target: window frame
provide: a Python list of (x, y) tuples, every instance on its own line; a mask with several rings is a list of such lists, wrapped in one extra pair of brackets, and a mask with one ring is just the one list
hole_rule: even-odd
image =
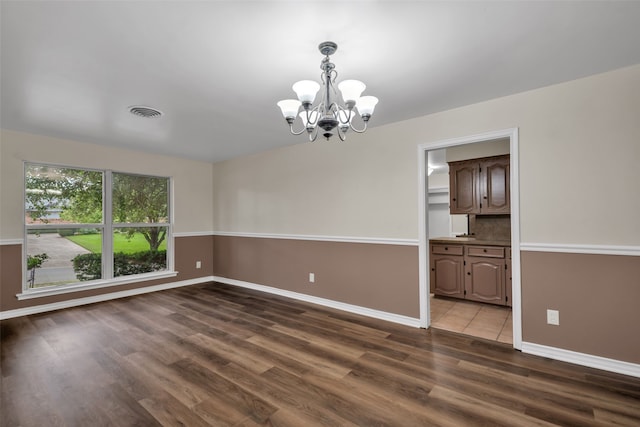
[[(155, 175), (117, 171), (110, 169), (100, 169), (31, 161), (23, 161), (23, 195), (22, 199), (23, 219), (23, 234), (24, 240), (22, 266), (22, 293), (17, 295), (19, 300), (114, 286), (160, 279), (170, 277), (174, 277), (178, 274), (175, 270), (174, 259), (173, 214), (173, 177), (167, 176)], [(102, 173), (102, 223), (45, 224), (27, 224), (27, 184), (26, 175), (29, 166), (40, 166), (54, 168), (74, 169), (83, 171), (98, 172)], [(46, 229), (74, 229), (77, 228), (94, 228), (102, 231), (102, 270), (101, 279), (77, 282), (71, 282), (67, 284), (45, 286), (37, 288), (30, 288), (28, 284), (28, 274), (27, 263), (28, 253), (27, 242), (29, 230)], [(113, 177), (115, 173), (126, 175), (153, 178), (167, 179), (167, 222), (157, 223), (113, 223)], [(113, 231), (115, 229), (147, 227), (167, 228), (166, 240), (166, 269), (153, 272), (114, 277)]]

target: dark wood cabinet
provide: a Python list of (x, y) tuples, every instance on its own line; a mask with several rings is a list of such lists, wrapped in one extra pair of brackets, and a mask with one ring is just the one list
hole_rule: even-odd
[(496, 246), (465, 246), (465, 298), (471, 300), (503, 305), (505, 304), (505, 274), (506, 270), (505, 255), (505, 248)]
[(450, 214), (461, 214), (476, 213), (480, 210), (479, 183), (479, 164), (476, 162), (457, 162), (449, 164), (450, 190)]
[(460, 298), (464, 298), (464, 267), (463, 246), (459, 245), (431, 245), (430, 268), (430, 278), (431, 292), (438, 295)]
[(480, 182), (482, 186), (480, 205), (480, 213), (485, 214), (510, 214), (510, 161), (508, 156), (485, 160), (480, 163)]
[(449, 162), (450, 192), (450, 214), (510, 214), (510, 160), (509, 155), (500, 156), (454, 162)]
[(436, 244), (432, 243), (430, 247), (430, 280), (431, 292), (437, 295), (452, 297), (494, 304), (511, 305), (510, 272), (508, 268), (511, 262), (506, 257), (511, 249), (499, 246), (455, 245)]

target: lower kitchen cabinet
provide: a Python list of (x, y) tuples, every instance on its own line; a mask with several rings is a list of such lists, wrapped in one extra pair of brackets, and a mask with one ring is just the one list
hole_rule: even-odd
[(463, 256), (437, 255), (432, 255), (431, 281), (434, 294), (460, 298), (464, 298), (464, 261)]
[(442, 295), (460, 298), (464, 298), (464, 247), (460, 245), (431, 245), (430, 272), (430, 276), (431, 292), (438, 295)]
[(511, 305), (510, 291), (511, 275), (509, 270), (510, 260), (505, 257), (510, 253), (509, 248), (493, 246), (430, 244), (430, 278), (431, 292), (438, 295), (502, 305)]
[(486, 258), (469, 256), (465, 258), (465, 299), (495, 304), (505, 305), (505, 259)]

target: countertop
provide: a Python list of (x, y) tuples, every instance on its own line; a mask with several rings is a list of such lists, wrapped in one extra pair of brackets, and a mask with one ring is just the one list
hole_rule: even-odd
[(473, 237), (438, 237), (429, 239), (430, 243), (457, 244), (471, 245), (492, 246), (498, 246), (511, 247), (511, 240), (489, 240), (477, 239)]

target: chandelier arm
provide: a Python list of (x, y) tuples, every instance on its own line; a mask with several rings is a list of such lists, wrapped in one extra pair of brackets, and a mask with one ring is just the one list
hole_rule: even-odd
[(294, 122), (290, 123), (290, 131), (292, 134), (297, 136), (298, 135), (302, 134), (306, 129), (307, 128), (304, 128), (299, 131), (294, 131), (293, 128), (293, 123)]
[[(319, 119), (320, 115), (320, 106), (323, 104), (321, 103), (316, 106), (316, 107), (305, 110), (306, 112), (307, 126), (311, 126), (315, 127)], [(315, 110), (316, 114), (316, 117), (314, 121), (311, 120), (312, 114)]]
[[(337, 99), (338, 97), (338, 92), (334, 84), (336, 80), (338, 72), (334, 70), (333, 69), (329, 78), (330, 88), (334, 97)], [(329, 92), (329, 91), (330, 90), (326, 91)]]
[(309, 142), (313, 142), (317, 139), (318, 131), (316, 126), (313, 131), (309, 132), (308, 138), (309, 136)]
[[(338, 112), (337, 117), (340, 124), (350, 124), (351, 116), (352, 109), (344, 108), (339, 105), (336, 103), (334, 103), (336, 106)], [(347, 112), (346, 117), (347, 117), (346, 121), (343, 121), (341, 115), (342, 117), (342, 115), (338, 113), (342, 111)]]
[(339, 125), (338, 127), (338, 134), (339, 138), (341, 141), (345, 141), (346, 139), (346, 133), (341, 131), (341, 129)]
[(338, 103), (336, 102), (332, 102), (326, 110), (326, 112), (333, 111), (335, 111), (335, 114), (338, 115), (337, 112), (342, 109)]
[(364, 133), (367, 129), (367, 123), (365, 120), (364, 125), (365, 126), (361, 129), (360, 130), (355, 128), (352, 123), (349, 123), (349, 126), (354, 132), (359, 133)]

